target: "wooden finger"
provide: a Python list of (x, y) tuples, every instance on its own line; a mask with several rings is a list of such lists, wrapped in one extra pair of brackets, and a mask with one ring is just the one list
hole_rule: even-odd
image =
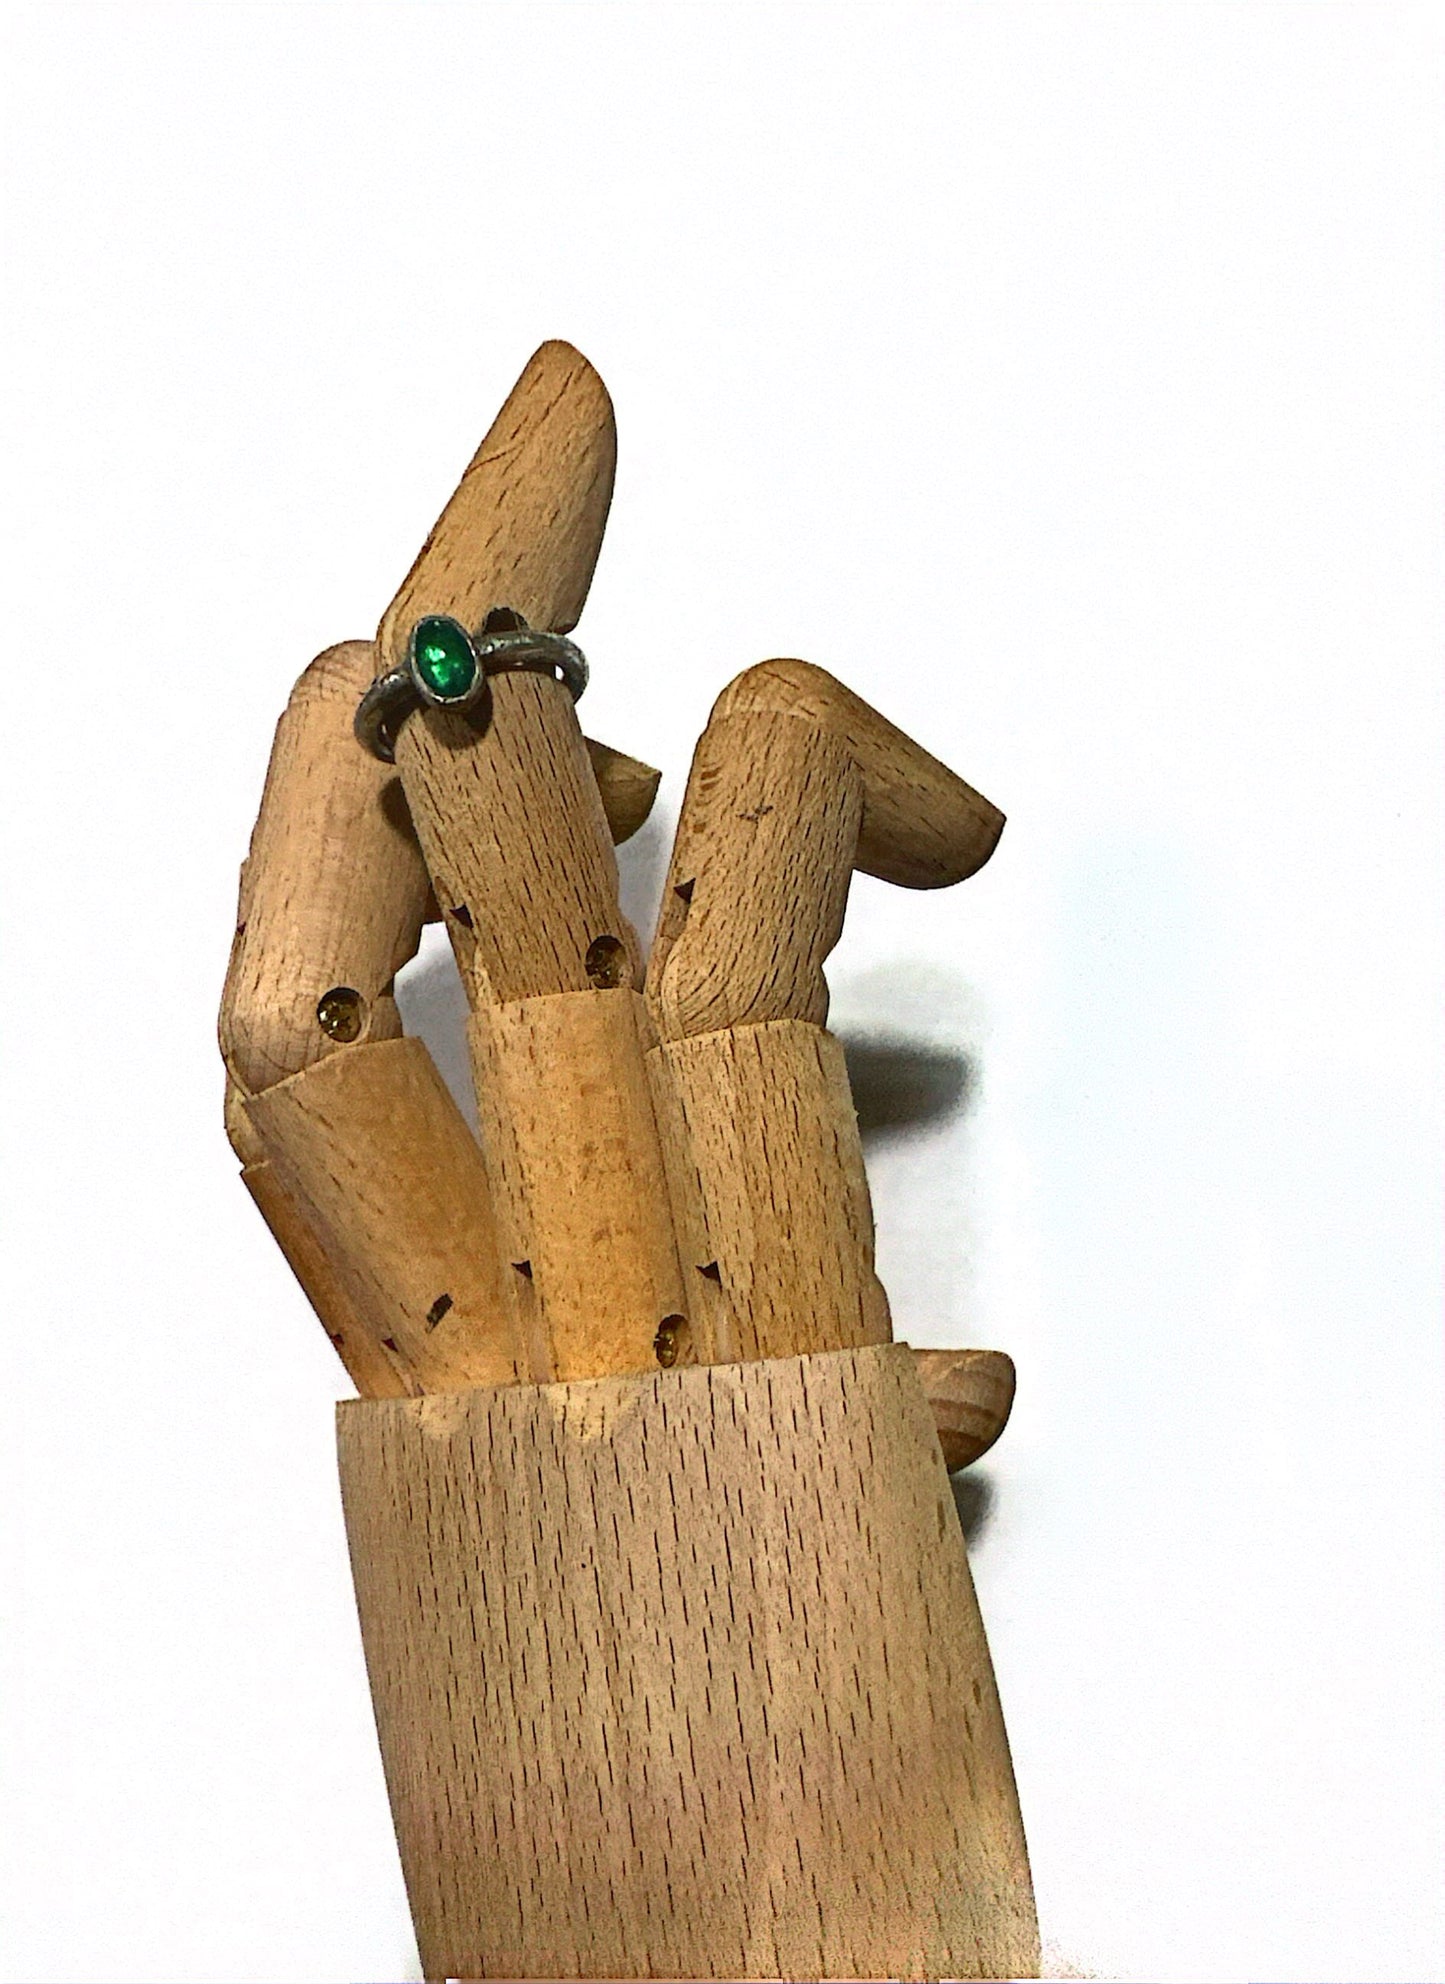
[(1003, 1352), (978, 1349), (915, 1349), (915, 1364), (934, 1417), (946, 1465), (951, 1473), (967, 1467), (991, 1448), (1007, 1425), (1014, 1401), (1016, 1376), (1013, 1360)]
[(713, 710), (717, 717), (763, 711), (792, 716), (842, 736), (864, 781), (864, 808), (854, 865), (863, 871), (907, 888), (947, 887), (975, 873), (991, 856), (1006, 822), (999, 809), (825, 670), (800, 659), (769, 660), (746, 671), (723, 691)]
[(379, 1343), (357, 1306), (338, 1264), (332, 1260), (302, 1201), (288, 1189), (265, 1155), (265, 1148), (246, 1110), (246, 1097), (233, 1082), (228, 1082), (225, 1115), (228, 1137), (242, 1166), (242, 1180), (317, 1315), (350, 1380), (361, 1398), (403, 1396), (418, 1389)]
[[(430, 713), (434, 736), (466, 756), (470, 775), (458, 789), (448, 762), (439, 775), (429, 752), (405, 759), (423, 797), (418, 816), (438, 916), (447, 924), (469, 999), (531, 996), (561, 976), (575, 988), (595, 982), (596, 961), (587, 955), (603, 926), (614, 926), (631, 971), (641, 975), (636, 936), (617, 908), (617, 868), (609, 849), (634, 835), (651, 812), (661, 775), (642, 762), (585, 737), (577, 749), (576, 721), (566, 691), (538, 676), (510, 675), (496, 681), (491, 695), (506, 710), (505, 728), (521, 744), (517, 756), (470, 757), (479, 740), (463, 719)], [(549, 853), (558, 835), (575, 835), (582, 820), (586, 825), (575, 868), (569, 870)], [(445, 834), (435, 825), (446, 809), (458, 807)]]
[(620, 845), (637, 832), (649, 816), (660, 784), (660, 772), (642, 762), (593, 739), (584, 738), (585, 744), (600, 793), (611, 839), (614, 845)]
[(648, 969), (646, 999), (662, 1042), (654, 1079), (685, 1266), (697, 1271), (703, 1250), (722, 1282), (711, 1334), (743, 1356), (784, 1354), (888, 1339), (888, 1307), (873, 1267), (871, 1218), (858, 1131), (839, 1048), (819, 1031), (829, 1004), (823, 964), (840, 936), (852, 871), (859, 866), (911, 886), (940, 886), (974, 871), (990, 854), (1003, 824), (997, 809), (833, 678), (808, 663), (783, 659), (746, 670), (720, 696), (694, 757)]
[(741, 1360), (888, 1342), (891, 1332), (886, 1296), (874, 1270), (872, 1213), (841, 1046), (821, 1028), (799, 1020), (779, 1020), (664, 1043), (649, 1056), (691, 1295), (710, 1282), (725, 1316), (712, 1327), (728, 1354)]
[(346, 1284), (295, 1197), (286, 1189), (269, 1160), (243, 1167), (241, 1178), (328, 1335), (357, 1394), (364, 1399), (404, 1396), (421, 1389), (402, 1372), (399, 1358), (388, 1355), (361, 1316)]
[(598, 374), (574, 347), (554, 339), (536, 351), (478, 449), (381, 622), (377, 640), (386, 667), (402, 665), (411, 629), (423, 614), (447, 614), (475, 629), (495, 606), (512, 606), (533, 626), (566, 633), (576, 625), (590, 585), (611, 499), (616, 457), (615, 427), (609, 398)]
[(515, 672), (494, 678), (492, 722), (480, 738), (463, 717), (433, 710), (409, 716), (397, 741), (397, 762), (470, 1002), (485, 1003), (641, 981), (637, 938), (619, 911), (616, 861), (592, 762), (565, 687), (535, 674)]
[[(503, 673), (493, 677), (491, 720), (480, 734), (461, 716), (424, 708), (403, 721), (395, 757), (472, 1007), (474, 1069), (512, 1252), (530, 1327), (550, 1370), (575, 1375), (635, 1368), (654, 1357), (652, 1342), (680, 1276), (635, 1015), (620, 995), (641, 986), (641, 950), (618, 905), (617, 872), (595, 764), (565, 687), (537, 673)], [(418, 616), (443, 612), (474, 628), (505, 608), (539, 629), (565, 630), (578, 618), (600, 545), (616, 456), (612, 405), (597, 374), (569, 345), (544, 345), (525, 370), (377, 633), (383, 660), (400, 662)]]
[[(599, 939), (621, 947), (631, 976), (641, 978), (635, 938), (620, 924), (616, 868), (593, 765), (567, 690), (549, 678), (523, 672), (493, 678), (491, 722), (480, 734), (460, 715), (426, 708), (405, 719), (397, 739), (396, 758), (440, 903), (454, 934), (470, 997), (501, 1000), (585, 989), (597, 982), (587, 956)], [(384, 666), (403, 665), (412, 628), (423, 614), (447, 614), (474, 628), (505, 608), (539, 629), (562, 630), (576, 624), (597, 558), (611, 496), (617, 441), (611, 403), (598, 374), (573, 347), (557, 341), (543, 345), (524, 370), (380, 625), (376, 644)]]
[(546, 1378), (569, 1379), (707, 1360), (711, 1345), (694, 1335), (677, 1257), (644, 1054), (650, 1031), (639, 993), (618, 989), (570, 993), (478, 1006), (468, 1023), (480, 1110), (507, 1272), (545, 1360)]
[(674, 847), (662, 929), (649, 966), (649, 996), (660, 1034), (671, 1039), (791, 1016), (821, 1024), (827, 1016), (828, 993), (822, 965), (841, 934), (863, 803), (862, 783), (845, 742), (829, 731), (785, 715), (760, 712), (712, 719), (697, 747)]
[(394, 1037), (402, 1031), (392, 986), (395, 973), (416, 951), (427, 901), (428, 878), (396, 773), (361, 750), (351, 730), (356, 704), (377, 670), (373, 644), (354, 640), (326, 650), (301, 676), (278, 726), (261, 807), (243, 875), (237, 930), (222, 1003), (220, 1033), (226, 1066), (241, 1089), (252, 1095), (347, 1045)]
[(821, 966), (841, 933), (849, 883), (855, 866), (915, 888), (941, 886), (975, 872), (995, 846), (1004, 821), (997, 809), (823, 670), (799, 661), (773, 661), (745, 671), (720, 696), (694, 756), (648, 968), (647, 997), (665, 1039), (784, 1016), (824, 1021), (828, 996)]
[(246, 1108), (268, 1158), (288, 1194), (301, 1206), (373, 1339), (414, 1391), (509, 1383), (530, 1374), (497, 1244), (482, 1154), (421, 1041), (400, 1037), (328, 1057), (251, 1099)]

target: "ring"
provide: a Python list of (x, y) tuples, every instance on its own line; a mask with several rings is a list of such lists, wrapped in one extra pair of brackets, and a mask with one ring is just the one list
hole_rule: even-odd
[(582, 649), (564, 636), (523, 626), (517, 628), (482, 634), (475, 639), (475, 650), (487, 675), (516, 670), (531, 671), (550, 675), (567, 687), (574, 703), (580, 699), (588, 684), (589, 668)]
[(451, 615), (424, 615), (411, 630), (406, 664), (380, 674), (363, 695), (354, 720), (355, 735), (367, 750), (386, 764), (395, 762), (395, 742), (402, 722), (419, 707), (433, 707), (465, 715), (481, 735), (488, 727), (492, 714), (491, 675), (518, 670), (542, 673), (562, 682), (576, 702), (588, 683), (588, 666), (581, 649), (563, 636), (530, 628), (508, 609), (489, 614), (489, 623), (504, 616), (514, 624), (473, 635)]

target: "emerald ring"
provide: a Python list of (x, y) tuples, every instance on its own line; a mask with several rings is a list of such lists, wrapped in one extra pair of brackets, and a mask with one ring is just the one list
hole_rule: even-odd
[(563, 684), (576, 702), (587, 685), (588, 666), (580, 648), (561, 635), (529, 628), (519, 615), (507, 609), (494, 610), (480, 633), (473, 635), (453, 616), (425, 615), (412, 628), (405, 664), (378, 675), (363, 696), (353, 724), (358, 739), (378, 760), (394, 763), (396, 738), (403, 721), (418, 708), (430, 707), (465, 715), (480, 735), (489, 727), (492, 710), (491, 676), (516, 669), (542, 673)]

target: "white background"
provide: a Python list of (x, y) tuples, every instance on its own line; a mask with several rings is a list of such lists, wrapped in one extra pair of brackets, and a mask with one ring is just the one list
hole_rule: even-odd
[[(614, 519), (580, 635), (594, 663), (588, 728), (666, 769), (659, 821), (627, 855), (628, 900), (646, 922), (695, 734), (728, 676), (777, 652), (826, 664), (1006, 808), (1011, 822), (993, 864), (952, 895), (909, 896), (860, 880), (832, 971), (837, 1027), (930, 1099), (921, 1119), (869, 1129), (883, 1273), (911, 1341), (1005, 1346), (1021, 1368), (1016, 1419), (968, 1492), (976, 1568), (1007, 1710), (1053, 1969), (1108, 1978), (1435, 1979), (1442, 1975), (1439, 1214), (1444, 40), (1437, 11), (1391, 6), (27, 8), (8, 25), (9, 324), (5, 1218), (5, 1973), (11, 1980), (325, 1980), (417, 1977), (355, 1631), (330, 1443), (341, 1372), (239, 1185), (222, 1133), (213, 1017), (272, 724), (306, 660), (373, 625), (518, 369), (543, 336), (571, 337), (610, 383), (622, 438)], [(457, 1003), (435, 951), (410, 974), (410, 1008), (434, 1027)]]

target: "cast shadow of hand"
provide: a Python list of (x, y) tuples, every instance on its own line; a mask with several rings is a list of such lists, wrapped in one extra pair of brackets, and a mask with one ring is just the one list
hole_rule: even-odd
[(969, 1109), (976, 1090), (976, 1069), (962, 1050), (872, 1034), (866, 1037), (843, 1037), (844, 1052), (863, 1146), (893, 1134), (937, 1124)]

